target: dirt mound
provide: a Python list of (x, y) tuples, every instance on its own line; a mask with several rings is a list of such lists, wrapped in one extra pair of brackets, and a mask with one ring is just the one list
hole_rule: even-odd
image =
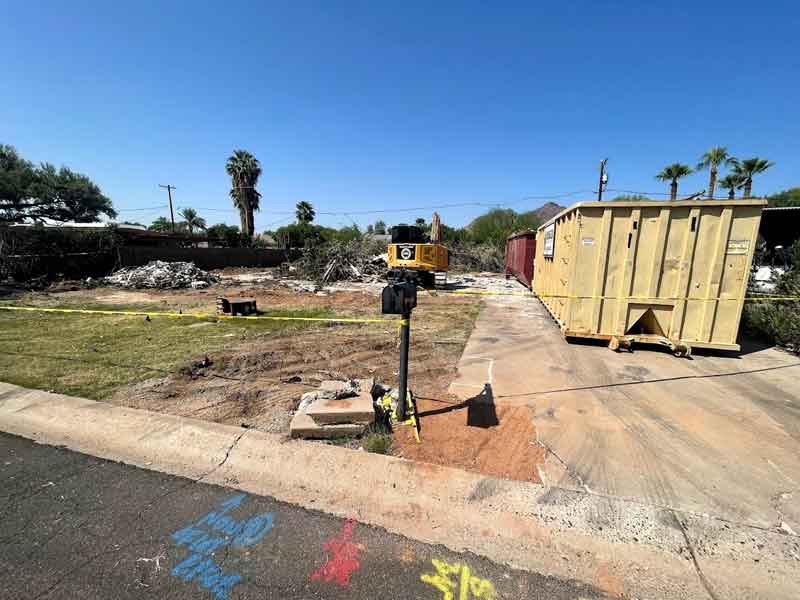
[(544, 450), (535, 444), (536, 432), (530, 410), (526, 407), (493, 407), (491, 419), (483, 418), (488, 410), (479, 403), (461, 402), (455, 396), (448, 397), (443, 394), (441, 401), (418, 397), (418, 408), (422, 425), (421, 436), (423, 442), (417, 443), (409, 427), (400, 428), (395, 435), (395, 440), (405, 458), (479, 472), (489, 476), (542, 483), (535, 465), (544, 463)]

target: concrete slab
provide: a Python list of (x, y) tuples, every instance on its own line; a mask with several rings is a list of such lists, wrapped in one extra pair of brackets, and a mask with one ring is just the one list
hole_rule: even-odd
[(779, 349), (747, 346), (740, 356), (698, 351), (691, 360), (676, 358), (670, 353), (643, 347), (631, 353), (614, 353), (601, 344), (565, 342), (557, 325), (536, 298), (488, 297), (466, 348), (451, 392), (466, 400), (490, 382), (496, 405), (526, 405), (532, 408), (539, 442), (549, 454), (542, 475), (548, 484), (704, 514), (774, 530), (783, 520), (795, 531), (800, 531), (800, 502), (780, 501), (788, 493), (796, 499), (800, 491), (800, 358)]
[(340, 437), (359, 435), (364, 431), (364, 424), (320, 424), (310, 417), (306, 412), (298, 411), (294, 416), (290, 424), (290, 435), (294, 438), (319, 439), (332, 439)]
[(374, 421), (373, 399), (368, 392), (362, 392), (354, 396), (336, 399), (321, 399), (316, 401), (306, 409), (307, 415), (319, 425), (331, 424), (340, 424), (349, 423), (368, 424)]

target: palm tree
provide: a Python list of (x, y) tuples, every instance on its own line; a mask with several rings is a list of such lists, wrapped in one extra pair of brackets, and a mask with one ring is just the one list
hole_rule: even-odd
[(183, 225), (187, 228), (190, 235), (192, 235), (195, 228), (205, 230), (206, 228), (206, 220), (200, 217), (194, 209), (188, 207), (179, 211), (179, 215), (184, 219)]
[(678, 184), (678, 180), (689, 175), (694, 171), (688, 165), (681, 163), (674, 163), (669, 165), (656, 175), (656, 179), (662, 181), (670, 181), (671, 199), (673, 201), (677, 199)]
[(314, 208), (309, 202), (305, 201), (297, 202), (296, 209), (296, 217), (299, 224), (308, 224), (312, 222), (316, 215)]
[(259, 209), (259, 202), (261, 195), (255, 187), (262, 172), (259, 161), (248, 151), (239, 149), (234, 151), (227, 161), (226, 166), (226, 171), (231, 178), (232, 186), (230, 193), (234, 206), (239, 210), (240, 214), (241, 229), (243, 234), (251, 236), (254, 234), (254, 211)]
[(735, 197), (735, 190), (741, 185), (742, 181), (740, 177), (736, 173), (731, 173), (720, 179), (719, 183), (720, 187), (728, 190), (728, 199), (733, 200)]
[(700, 160), (696, 166), (696, 170), (700, 170), (709, 169), (709, 180), (707, 194), (708, 199), (713, 199), (717, 181), (718, 169), (721, 165), (730, 166), (736, 166), (737, 160), (729, 154), (727, 148), (719, 146), (711, 148), (701, 156)]
[(148, 229), (152, 231), (165, 232), (171, 231), (171, 224), (169, 220), (162, 216), (154, 220), (148, 228)]
[(743, 198), (750, 198), (752, 190), (752, 180), (753, 176), (764, 172), (769, 168), (775, 164), (765, 159), (755, 157), (737, 162), (734, 168), (734, 172), (741, 180), (739, 187), (744, 188)]

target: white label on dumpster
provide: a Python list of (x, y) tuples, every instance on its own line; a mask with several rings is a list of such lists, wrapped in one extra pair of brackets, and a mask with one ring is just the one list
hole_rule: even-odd
[(595, 242), (594, 238), (590, 237), (586, 237), (582, 238), (582, 245), (585, 246), (593, 246)]
[(729, 240), (727, 248), (727, 254), (747, 254), (749, 249), (749, 240)]
[(551, 259), (554, 255), (554, 246), (555, 226), (555, 222), (544, 229), (544, 237), (543, 256)]

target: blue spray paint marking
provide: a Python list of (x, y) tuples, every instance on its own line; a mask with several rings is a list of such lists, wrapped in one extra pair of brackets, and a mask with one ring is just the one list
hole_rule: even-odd
[(194, 581), (202, 588), (209, 590), (219, 600), (227, 600), (229, 591), (242, 580), (238, 573), (225, 574), (212, 558), (215, 552), (226, 546), (242, 548), (256, 544), (272, 529), (274, 520), (273, 513), (263, 513), (242, 521), (237, 521), (226, 513), (241, 505), (248, 494), (236, 494), (221, 504), (219, 510), (210, 512), (202, 517), (194, 524), (176, 531), (171, 536), (175, 543), (186, 547), (189, 551), (188, 557), (172, 569), (171, 574), (188, 583)]

